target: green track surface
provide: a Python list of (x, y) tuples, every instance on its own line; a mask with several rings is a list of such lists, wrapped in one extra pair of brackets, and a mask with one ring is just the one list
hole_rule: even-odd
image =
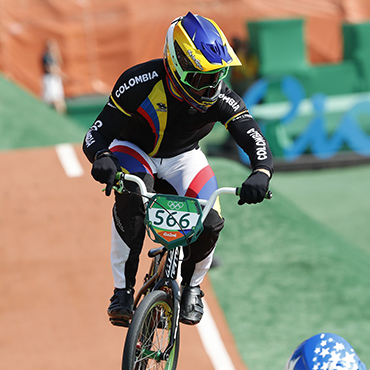
[[(271, 186), (274, 194), (273, 199), (257, 205), (239, 207), (233, 199), (221, 199), (223, 215), (226, 219), (226, 225), (221, 235), (216, 252), (223, 264), (209, 273), (212, 283), (245, 363), (251, 370), (282, 369), (291, 353), (300, 342), (322, 331), (334, 332), (346, 338), (354, 347), (364, 362), (369, 364), (370, 320), (370, 247), (368, 243), (370, 232), (368, 225), (370, 202), (366, 197), (370, 176), (370, 166), (313, 172), (275, 173)], [(240, 164), (215, 158), (211, 163), (221, 186), (238, 186), (244, 179), (248, 171)]]
[(0, 76), (0, 150), (6, 150), (18, 148), (25, 148), (55, 145), (55, 144), (68, 142), (75, 143), (82, 141), (87, 130), (80, 127), (72, 120), (65, 116), (59, 115), (52, 109), (39, 100), (6, 79)]
[[(368, 348), (370, 341), (370, 232), (369, 222), (370, 202), (367, 192), (370, 182), (370, 166), (310, 172), (275, 173), (271, 186), (274, 195), (272, 200), (256, 205), (240, 207), (231, 195), (224, 195), (221, 199), (223, 214), (227, 224), (221, 234), (216, 253), (222, 259), (222, 265), (210, 271), (209, 275), (243, 359), (250, 370), (283, 369), (286, 361), (296, 346), (310, 336), (322, 331), (331, 331), (343, 336), (353, 345), (364, 362), (370, 365), (370, 354)], [(69, 103), (73, 118), (59, 115), (36, 98), (0, 77), (0, 150), (48, 146), (64, 142), (81, 143), (90, 122), (100, 109), (101, 102), (92, 101), (93, 113), (85, 101)], [(211, 157), (210, 162), (221, 186), (240, 186), (250, 171), (237, 162)]]

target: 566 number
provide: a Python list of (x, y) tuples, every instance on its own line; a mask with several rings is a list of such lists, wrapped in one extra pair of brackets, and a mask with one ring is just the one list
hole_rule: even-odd
[[(181, 225), (182, 230), (188, 228), (190, 224), (190, 220), (188, 218), (190, 215), (190, 213), (186, 213), (182, 215), (178, 221), (177, 221), (174, 216), (179, 212), (173, 212), (169, 214), (164, 210), (157, 210), (155, 213), (155, 218), (156, 218), (153, 222), (154, 225), (159, 226), (163, 224), (164, 223), (169, 227), (173, 227), (177, 224)], [(166, 214), (167, 216), (163, 215)]]

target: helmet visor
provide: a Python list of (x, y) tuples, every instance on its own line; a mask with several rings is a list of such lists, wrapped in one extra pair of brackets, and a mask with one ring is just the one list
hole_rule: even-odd
[(215, 71), (206, 72), (202, 72), (184, 71), (182, 76), (181, 81), (192, 88), (196, 90), (201, 90), (207, 88), (216, 88), (220, 81), (226, 77), (229, 69), (229, 67), (226, 67)]

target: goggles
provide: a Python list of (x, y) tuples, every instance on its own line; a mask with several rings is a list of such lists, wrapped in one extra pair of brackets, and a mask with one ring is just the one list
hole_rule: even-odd
[(229, 67), (225, 67), (215, 71), (206, 72), (202, 72), (184, 71), (181, 77), (181, 82), (196, 90), (201, 90), (207, 88), (216, 88), (220, 81), (226, 77), (229, 69)]

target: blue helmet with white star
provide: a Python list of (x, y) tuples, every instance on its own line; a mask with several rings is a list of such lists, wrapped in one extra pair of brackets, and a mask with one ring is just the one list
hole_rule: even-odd
[(350, 344), (340, 336), (330, 333), (321, 333), (309, 338), (298, 346), (289, 359), (284, 370), (366, 370), (366, 366), (360, 359)]

